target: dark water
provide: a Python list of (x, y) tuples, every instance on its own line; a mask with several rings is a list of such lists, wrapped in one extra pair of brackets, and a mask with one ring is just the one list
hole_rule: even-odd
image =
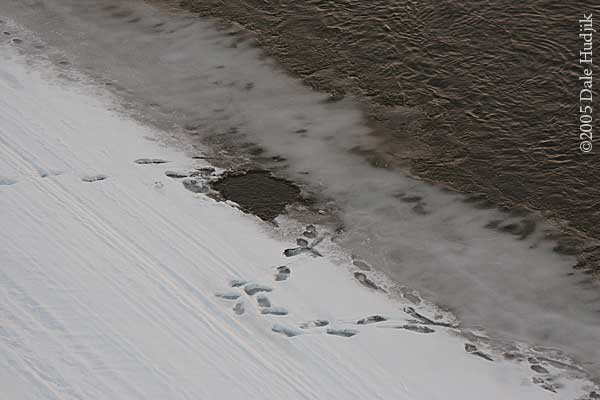
[(272, 220), (284, 212), (287, 205), (300, 200), (300, 190), (290, 182), (283, 179), (276, 178), (264, 171), (250, 171), (246, 173), (229, 175), (212, 184), (212, 187), (219, 192), (226, 199), (236, 202), (245, 211), (253, 214), (263, 219), (268, 221)]
[[(339, 97), (351, 93), (368, 98), (372, 125), (382, 140), (378, 153), (383, 165), (400, 165), (408, 163), (413, 172), (422, 177), (442, 182), (464, 191), (485, 193), (494, 204), (524, 205), (544, 212), (547, 217), (566, 221), (582, 235), (576, 246), (586, 247), (586, 236), (600, 238), (600, 165), (596, 150), (584, 155), (579, 149), (578, 109), (579, 75), (578, 53), (582, 45), (578, 38), (578, 20), (585, 13), (600, 13), (600, 3), (571, 1), (393, 1), (389, 0), (303, 1), (279, 1), (247, 0), (234, 2), (185, 0), (181, 4), (202, 14), (232, 19), (257, 32), (264, 48), (309, 84)], [(587, 253), (588, 265), (598, 267), (598, 256)]]

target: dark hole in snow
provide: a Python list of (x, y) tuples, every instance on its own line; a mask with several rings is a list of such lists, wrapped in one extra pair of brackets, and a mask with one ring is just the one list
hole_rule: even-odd
[(273, 177), (269, 172), (263, 171), (250, 171), (243, 174), (234, 174), (228, 175), (217, 181), (212, 184), (213, 189), (220, 193), (224, 199), (233, 201), (239, 205), (243, 211), (253, 214), (264, 220), (268, 221), (272, 220), (284, 212), (287, 205), (300, 200), (300, 190), (296, 185), (289, 181), (281, 178)]

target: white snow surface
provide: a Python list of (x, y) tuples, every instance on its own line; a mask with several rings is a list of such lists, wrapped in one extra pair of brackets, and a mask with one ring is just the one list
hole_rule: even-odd
[[(530, 369), (528, 362), (510, 362), (491, 352), (495, 362), (465, 352), (465, 339), (449, 328), (433, 326), (433, 334), (382, 328), (410, 324), (402, 304), (377, 291), (359, 285), (347, 266), (329, 257), (317, 258), (305, 253), (288, 259), (281, 252), (295, 244), (279, 240), (267, 225), (229, 205), (186, 190), (179, 180), (166, 177), (164, 172), (198, 167), (179, 147), (165, 144), (163, 133), (145, 127), (117, 112), (111, 99), (85, 84), (61, 80), (48, 65), (28, 65), (9, 49), (0, 47), (0, 268), (0, 398), (10, 400), (47, 399), (263, 399), (574, 399), (590, 390), (583, 380), (554, 377), (564, 385), (557, 395), (531, 382), (533, 377), (546, 378)], [(287, 315), (263, 315), (255, 297), (229, 284), (234, 279), (267, 286), (273, 291), (263, 293), (275, 307), (287, 310)], [(356, 320), (375, 314), (386, 316), (389, 321), (357, 326)], [(275, 269), (284, 264), (292, 270), (287, 280), (275, 281)], [(300, 324), (318, 319), (329, 321), (327, 326), (301, 329)], [(170, 163), (141, 165), (133, 162), (139, 158), (164, 159)], [(328, 328), (357, 333), (352, 338), (328, 334)], [(236, 301), (216, 296), (223, 293), (241, 295)]]

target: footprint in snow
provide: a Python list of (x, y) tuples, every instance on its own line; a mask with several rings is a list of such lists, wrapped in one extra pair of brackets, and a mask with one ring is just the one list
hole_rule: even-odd
[(368, 288), (380, 291), (384, 291), (385, 293), (385, 290), (376, 285), (376, 284), (367, 277), (365, 273), (359, 272), (355, 272), (354, 275), (355, 279), (356, 279), (364, 286)]
[(244, 280), (234, 279), (233, 279), (229, 281), (231, 287), (241, 287), (247, 284), (248, 282)]
[(309, 243), (306, 239), (302, 238), (297, 238), (296, 240), (296, 244), (301, 247), (308, 247)]
[(342, 329), (328, 328), (326, 332), (327, 334), (336, 336), (345, 337), (350, 337), (354, 336), (359, 333), (358, 332), (357, 330), (345, 328), (346, 329)]
[(245, 307), (243, 301), (239, 301), (234, 305), (233, 310), (235, 314), (240, 315), (244, 314), (245, 310)]
[(262, 293), (258, 293), (256, 297), (256, 300), (259, 306), (259, 307), (263, 308), (267, 307), (271, 307), (271, 303), (268, 297)]
[(99, 181), (106, 180), (108, 177), (106, 175), (100, 174), (96, 174), (98, 175), (91, 175), (82, 177), (82, 181), (90, 183)]
[(455, 327), (455, 325), (445, 322), (440, 322), (434, 321), (419, 313), (412, 307), (406, 307), (405, 309), (404, 307), (404, 312), (413, 317), (417, 319), (419, 323), (426, 325), (431, 325), (443, 327)]
[(18, 181), (7, 178), (0, 177), (0, 186), (10, 186), (16, 184), (17, 182)]
[(537, 358), (533, 357), (528, 357), (528, 359), (527, 359), (530, 364), (530, 368), (534, 371), (540, 374), (548, 374), (549, 372), (546, 368), (541, 365), (540, 366), (540, 362)]
[[(553, 393), (557, 393), (560, 388), (562, 388), (562, 385), (560, 383), (556, 383), (548, 382), (542, 378), (538, 377), (532, 377), (532, 382), (535, 384), (540, 386), (540, 387)], [(591, 400), (600, 399), (600, 396), (594, 397), (591, 393), (589, 399)], [(596, 392), (591, 392), (594, 393)]]
[(272, 331), (283, 335), (287, 337), (291, 337), (298, 336), (303, 334), (303, 332), (295, 328), (289, 327), (282, 325), (278, 324), (274, 324), (272, 327)]
[(327, 326), (330, 322), (326, 320), (321, 320), (317, 319), (312, 321), (305, 322), (300, 325), (300, 328), (304, 329), (317, 328)]
[(313, 239), (317, 237), (317, 233), (316, 229), (314, 225), (308, 225), (303, 233), (303, 234), (305, 237)]
[(397, 329), (402, 329), (417, 333), (427, 334), (436, 332), (435, 331), (435, 330), (425, 326), (415, 325), (401, 325), (397, 326), (394, 326), (390, 328)]
[(276, 281), (283, 281), (288, 279), (291, 273), (291, 269), (286, 266), (281, 266), (277, 268), (275, 278)]
[(182, 182), (184, 188), (194, 193), (204, 193), (208, 192), (208, 187), (204, 183), (199, 180), (192, 178), (185, 178)]
[(261, 314), (266, 315), (272, 315), (281, 316), (286, 315), (288, 314), (288, 310), (286, 308), (282, 307), (266, 307), (261, 309)]
[(354, 260), (353, 263), (353, 265), (360, 269), (364, 271), (371, 271), (372, 268), (366, 262), (358, 260)]
[[(323, 257), (315, 248), (324, 238), (324, 236), (321, 237), (316, 239), (312, 243), (305, 245), (303, 243), (308, 241), (302, 241), (300, 246), (295, 248), (291, 248), (284, 250), (284, 255), (287, 257), (291, 257), (296, 256), (303, 253), (307, 253), (315, 257)], [(298, 244), (298, 240), (304, 240), (299, 238), (297, 241)]]
[(236, 292), (222, 292), (214, 294), (216, 297), (221, 298), (227, 300), (237, 300), (240, 296), (240, 294)]
[(176, 179), (185, 178), (192, 176), (190, 172), (178, 171), (166, 171), (165, 174), (168, 177)]
[(530, 368), (537, 373), (542, 374), (548, 374), (549, 372), (547, 369), (540, 365), (536, 364), (535, 365), (531, 365)]
[(494, 361), (492, 357), (485, 353), (479, 350), (478, 350), (476, 346), (470, 343), (465, 343), (464, 347), (466, 352), (468, 353), (490, 361)]
[(251, 283), (244, 285), (244, 290), (248, 295), (252, 296), (255, 294), (262, 292), (271, 292), (272, 288), (269, 287), (264, 285), (252, 283)]
[(142, 165), (159, 164), (167, 163), (170, 161), (162, 160), (164, 159), (152, 158), (142, 158), (134, 161), (134, 163)]
[(401, 295), (412, 303), (417, 305), (421, 303), (422, 302), (421, 298), (417, 295), (413, 293), (409, 292), (405, 293), (402, 294), (404, 295)]
[(365, 318), (359, 319), (356, 323), (360, 325), (363, 325), (387, 321), (387, 318), (384, 317), (379, 315), (373, 315)]

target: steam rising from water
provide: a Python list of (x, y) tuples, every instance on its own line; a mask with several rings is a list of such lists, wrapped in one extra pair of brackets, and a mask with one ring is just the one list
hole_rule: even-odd
[(290, 176), (335, 199), (341, 208), (346, 230), (341, 242), (401, 283), (420, 289), (440, 303), (453, 309), (468, 326), (482, 325), (493, 333), (565, 350), (590, 363), (593, 370), (600, 371), (600, 289), (580, 275), (568, 275), (575, 258), (552, 252), (553, 243), (544, 238), (548, 228), (534, 213), (524, 217), (498, 211), (476, 208), (462, 196), (444, 191), (396, 172), (371, 167), (363, 158), (349, 150), (374, 146), (358, 106), (349, 101), (325, 103), (325, 96), (314, 92), (282, 73), (247, 40), (247, 34), (233, 29), (217, 30), (212, 22), (196, 19), (187, 15), (159, 11), (138, 1), (60, 0), (4, 0), (0, 6), (0, 16), (14, 18), (54, 47), (62, 50), (71, 63), (100, 81), (109, 82), (114, 91), (127, 101), (136, 103), (150, 120), (165, 128), (189, 126), (204, 134), (235, 132), (235, 140), (256, 142), (271, 152), (288, 158)]

